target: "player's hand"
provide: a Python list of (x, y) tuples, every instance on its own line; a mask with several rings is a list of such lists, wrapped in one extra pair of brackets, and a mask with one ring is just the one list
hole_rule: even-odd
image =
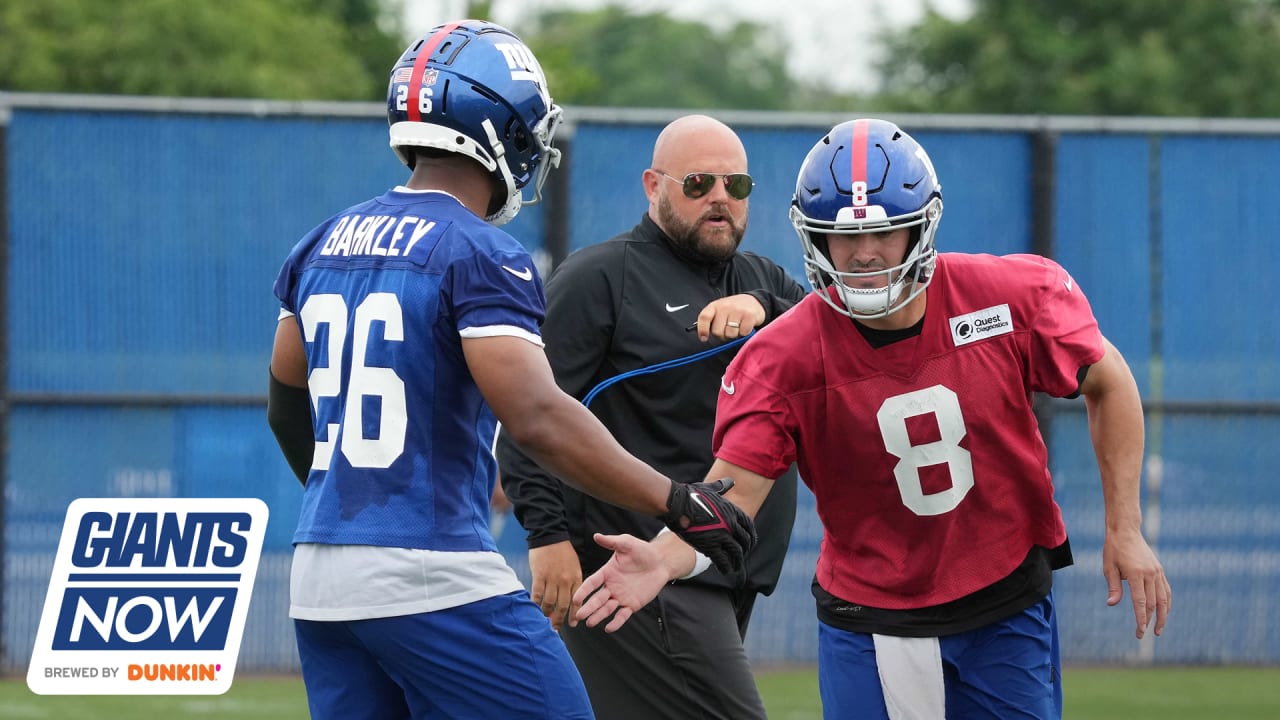
[(1141, 639), (1154, 616), (1154, 632), (1157, 637), (1161, 635), (1171, 608), (1172, 591), (1161, 564), (1139, 531), (1108, 531), (1104, 539), (1103, 560), (1103, 570), (1108, 588), (1107, 606), (1116, 606), (1123, 597), (1123, 582), (1128, 582), (1136, 621), (1136, 638)]
[(567, 540), (531, 549), (528, 555), (531, 574), (531, 598), (550, 620), (554, 629), (558, 631), (567, 618), (571, 621), (580, 604), (573, 601), (574, 593), (582, 583), (581, 566), (576, 552), (571, 542)]
[(579, 608), (569, 622), (576, 627), (577, 621), (584, 621), (588, 627), (594, 627), (606, 620), (611, 620), (604, 628), (606, 632), (615, 632), (637, 611), (653, 600), (668, 582), (668, 569), (664, 564), (661, 552), (653, 543), (642, 541), (630, 535), (604, 535), (596, 532), (594, 539), (601, 546), (614, 551), (609, 561), (584, 581), (573, 597), (574, 606)]
[(660, 517), (668, 528), (696, 550), (710, 559), (717, 569), (726, 574), (734, 572), (741, 567), (744, 556), (755, 544), (757, 536), (753, 520), (732, 502), (721, 496), (733, 486), (732, 478), (723, 478), (713, 482), (683, 484), (673, 481), (668, 498), (668, 511)]

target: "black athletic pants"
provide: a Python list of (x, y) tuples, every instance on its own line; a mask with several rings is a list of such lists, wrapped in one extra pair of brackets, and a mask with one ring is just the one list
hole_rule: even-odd
[(597, 720), (763, 720), (766, 716), (742, 643), (756, 595), (752, 592), (679, 584), (666, 587), (655, 600), (636, 614), (616, 633), (606, 634), (601, 627), (564, 627), (560, 633), (584, 680)]

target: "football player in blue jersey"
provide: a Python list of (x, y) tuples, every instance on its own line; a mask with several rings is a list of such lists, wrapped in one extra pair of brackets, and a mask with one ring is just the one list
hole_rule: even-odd
[(391, 71), (388, 99), (391, 147), (413, 172), (406, 184), (338, 213), (309, 232), (290, 252), (274, 285), (282, 308), (272, 353), (268, 419), (289, 464), (305, 485), (290, 581), (290, 602), (310, 711), (313, 718), (587, 718), (592, 712), (579, 675), (562, 642), (497, 550), (487, 523), (497, 464), (491, 452), (499, 420), (524, 450), (560, 476), (607, 501), (656, 516), (723, 570), (736, 569), (756, 536), (750, 519), (721, 496), (731, 482), (678, 484), (626, 453), (589, 411), (558, 389), (542, 349), (539, 327), (545, 310), (541, 279), (527, 250), (498, 226), (540, 198), (540, 188), (559, 155), (550, 145), (562, 111), (553, 103), (536, 58), (514, 34), (492, 23), (469, 20), (439, 26), (408, 47)]

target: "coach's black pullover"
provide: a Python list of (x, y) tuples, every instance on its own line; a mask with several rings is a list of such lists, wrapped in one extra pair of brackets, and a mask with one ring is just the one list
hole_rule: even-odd
[[(548, 358), (560, 388), (580, 401), (601, 382), (619, 374), (693, 354), (725, 344), (714, 338), (703, 344), (689, 327), (706, 304), (718, 298), (748, 292), (762, 302), (768, 323), (803, 298), (807, 290), (769, 259), (747, 252), (737, 252), (727, 263), (710, 265), (685, 257), (646, 214), (633, 230), (571, 254), (549, 277), (546, 289), (548, 308), (542, 332)], [(721, 378), (737, 347), (691, 363), (654, 373), (627, 378), (601, 391), (589, 407), (620, 443), (634, 455), (678, 482), (703, 481), (712, 464), (712, 429)], [(571, 539), (581, 560), (584, 577), (604, 564), (611, 554), (591, 541), (592, 532), (629, 533), (648, 540), (662, 528), (660, 520), (605, 504), (562, 483), (528, 458), (505, 432), (500, 434), (497, 450), (503, 486), (533, 548)], [(794, 465), (774, 486), (756, 518), (759, 541), (748, 557), (746, 586), (768, 595), (776, 585), (790, 538), (796, 505), (796, 473)], [(689, 581), (727, 587), (743, 587), (743, 576), (726, 577), (713, 568)]]

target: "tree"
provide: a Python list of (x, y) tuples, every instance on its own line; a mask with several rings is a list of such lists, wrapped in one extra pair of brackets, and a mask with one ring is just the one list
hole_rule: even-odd
[(291, 99), (375, 100), (385, 97), (388, 70), (405, 46), (394, 21), (381, 10), (377, 0), (219, 0), (215, 2), (180, 0), (132, 0), (123, 3), (98, 0), (6, 0), (0, 7), (0, 88), (11, 91)]
[(1076, 0), (1069, 2), (1010, 0), (973, 0), (973, 15), (952, 21), (929, 8), (921, 23), (891, 34), (879, 64), (883, 85), (875, 106), (896, 111), (976, 113), (1021, 113), (1227, 117), (1280, 116), (1280, 64), (1275, 63), (1275, 48), (1280, 46), (1280, 9), (1278, 0), (1125, 0)]
[(789, 84), (785, 67), (785, 50), (763, 26), (741, 22), (720, 33), (703, 24), (676, 20), (659, 13), (635, 14), (613, 5), (590, 12), (551, 10), (535, 16), (528, 30), (517, 31), (538, 57), (557, 102), (565, 104), (630, 107), (768, 109), (789, 108)]

